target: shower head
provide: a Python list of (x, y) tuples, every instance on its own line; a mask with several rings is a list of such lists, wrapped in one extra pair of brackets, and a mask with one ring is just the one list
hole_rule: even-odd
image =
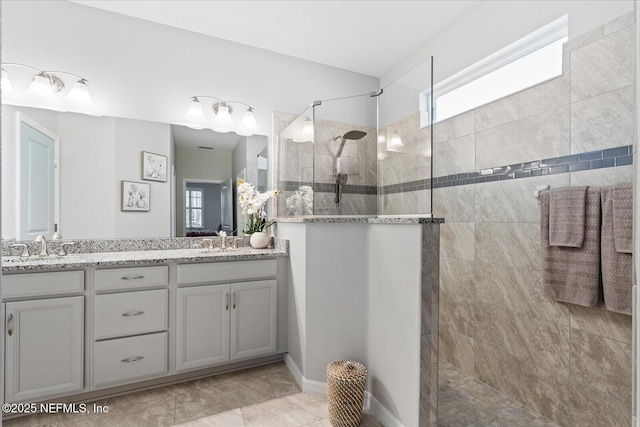
[(343, 142), (346, 140), (358, 140), (364, 137), (368, 133), (361, 131), (355, 130), (351, 130), (340, 136), (335, 136), (334, 141), (342, 140)]
[(342, 137), (343, 139), (356, 140), (362, 139), (368, 133), (361, 131), (356, 130), (352, 130), (345, 133)]
[(362, 131), (352, 130), (345, 133), (344, 135), (335, 137), (334, 140), (335, 141), (341, 140), (341, 144), (336, 155), (336, 159), (340, 157), (344, 148), (344, 146), (347, 140), (357, 140), (361, 139), (367, 135), (367, 133)]

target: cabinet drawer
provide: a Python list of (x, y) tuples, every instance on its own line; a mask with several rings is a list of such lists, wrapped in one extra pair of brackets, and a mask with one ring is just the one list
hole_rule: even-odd
[(168, 326), (168, 289), (155, 290), (99, 295), (95, 296), (95, 339), (101, 339), (166, 330)]
[(275, 277), (277, 274), (277, 260), (272, 259), (270, 260), (259, 260), (245, 261), (227, 262), (178, 265), (177, 275), (179, 284), (207, 283), (211, 282), (235, 280), (243, 280), (257, 278)]
[(168, 372), (168, 357), (167, 332), (154, 334), (96, 342), (94, 346), (94, 384), (96, 388), (108, 386), (112, 384), (163, 375)]
[(164, 285), (168, 285), (168, 266), (150, 266), (148, 267), (134, 267), (113, 269), (97, 270), (95, 273), (95, 287), (97, 291), (121, 289), (130, 289), (150, 287)]
[(84, 271), (61, 271), (59, 272), (36, 273), (3, 275), (2, 280), (2, 295), (3, 299), (23, 297), (66, 294), (84, 291)]

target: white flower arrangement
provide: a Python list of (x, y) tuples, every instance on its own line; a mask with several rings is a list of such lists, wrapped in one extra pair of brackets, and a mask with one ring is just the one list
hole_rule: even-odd
[(303, 185), (298, 188), (295, 193), (286, 199), (287, 215), (309, 215), (313, 214), (313, 189), (307, 185)]
[(243, 214), (249, 214), (249, 220), (244, 231), (245, 234), (250, 234), (262, 231), (274, 223), (268, 222), (264, 210), (264, 206), (267, 201), (278, 196), (282, 192), (278, 190), (271, 190), (264, 193), (257, 191), (253, 185), (243, 180), (237, 180), (237, 186), (238, 202)]

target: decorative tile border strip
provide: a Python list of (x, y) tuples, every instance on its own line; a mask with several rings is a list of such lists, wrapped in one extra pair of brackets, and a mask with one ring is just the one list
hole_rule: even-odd
[[(342, 193), (374, 195), (378, 194), (383, 195), (449, 187), (524, 178), (573, 172), (629, 165), (633, 164), (632, 145), (556, 157), (508, 165), (468, 172), (383, 186), (345, 185)], [(335, 193), (335, 183), (316, 183), (314, 191), (324, 193)], [(312, 185), (311, 183), (295, 181), (284, 181), (284, 191), (294, 191), (303, 185)]]
[(633, 164), (632, 145), (593, 151), (563, 156), (484, 169), (476, 171), (437, 177), (428, 179), (384, 186), (380, 188), (380, 194), (388, 194), (414, 191), (432, 188), (433, 189), (449, 187), (524, 178), (589, 170), (629, 165)]
[[(378, 191), (378, 186), (354, 185), (346, 184), (341, 192), (351, 194), (377, 195)], [(284, 186), (284, 191), (296, 191), (301, 186), (313, 186), (313, 184), (308, 182), (294, 181), (281, 181), (280, 190)], [(314, 187), (314, 192), (327, 193), (335, 193), (335, 183), (316, 183)]]

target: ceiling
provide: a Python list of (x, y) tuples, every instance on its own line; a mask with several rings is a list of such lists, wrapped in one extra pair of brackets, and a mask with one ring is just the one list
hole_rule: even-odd
[(481, 1), (453, 0), (424, 0), (406, 1), (402, 0), (300, 1), (207, 1), (89, 0), (71, 0), (77, 3), (268, 50), (380, 78), (452, 23), (471, 11)]
[(223, 151), (233, 151), (239, 141), (242, 137), (233, 132), (225, 133), (219, 133), (209, 129), (203, 129), (197, 130), (189, 128), (185, 126), (177, 125), (171, 125), (175, 144), (177, 148), (197, 148), (205, 147)]

